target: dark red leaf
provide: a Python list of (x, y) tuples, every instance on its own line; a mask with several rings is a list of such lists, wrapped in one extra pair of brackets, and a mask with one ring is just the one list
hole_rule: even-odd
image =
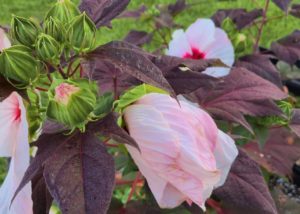
[(259, 76), (267, 80), (268, 80), (276, 85), (280, 88), (282, 88), (282, 84), (281, 79), (279, 72), (267, 56), (258, 54), (254, 55), (249, 55), (242, 57), (236, 62), (236, 66), (241, 67), (243, 67), (253, 72)]
[(289, 126), (295, 134), (299, 137), (300, 137), (300, 109), (294, 109), (293, 111), (291, 120)]
[(89, 78), (89, 79), (96, 80), (100, 89), (100, 93), (110, 92), (114, 92), (117, 98), (120, 94), (127, 89), (132, 86), (140, 84), (141, 82), (127, 73), (122, 72), (113, 62), (105, 60), (100, 60), (95, 58), (91, 58), (83, 62), (82, 63), (84, 74), (85, 76)]
[(0, 75), (0, 101), (8, 97), (13, 91), (17, 91), (21, 96), (26, 97), (26, 92), (23, 90), (19, 90), (14, 87), (9, 83)]
[(269, 137), (266, 142), (263, 148), (261, 150), (257, 142), (252, 142), (245, 145), (244, 148), (248, 155), (260, 165), (269, 171), (273, 173), (278, 174), (284, 176), (291, 176), (292, 172), (292, 167), (294, 163), (300, 156), (300, 143), (295, 135), (291, 134), (289, 130), (282, 128), (275, 128), (270, 130)]
[(43, 166), (47, 159), (51, 157), (58, 149), (60, 145), (66, 142), (72, 138), (72, 134), (71, 136), (67, 136), (62, 134), (44, 134), (39, 137), (38, 141), (35, 142), (35, 144), (38, 148), (37, 154), (36, 155), (32, 160), (30, 164), (30, 165), (26, 171), (24, 176), (13, 198), (18, 194), (21, 189), (36, 176), (39, 174), (42, 174), (43, 170)]
[(83, 134), (79, 133), (75, 135), (69, 140), (61, 145), (53, 155), (44, 162), (44, 170), (43, 172), (48, 189), (58, 204), (63, 213), (68, 214), (78, 213), (101, 214), (106, 213), (111, 199), (114, 186), (115, 173), (113, 157), (107, 153), (105, 146), (92, 133), (87, 132)]
[(272, 0), (273, 2), (274, 3), (282, 10), (285, 12), (287, 12), (289, 7), (289, 3), (290, 4), (292, 0)]
[(62, 132), (68, 130), (66, 129), (68, 128), (63, 125), (57, 122), (50, 120), (46, 120), (43, 125), (42, 128), (42, 133), (45, 134), (53, 134)]
[(293, 15), (295, 17), (300, 18), (300, 4), (293, 4), (290, 10), (289, 14)]
[(167, 91), (174, 97), (177, 97), (173, 89), (163, 75), (160, 69), (148, 59), (147, 54), (141, 49), (129, 43), (123, 42), (111, 42), (107, 44), (98, 48), (89, 55), (90, 58), (100, 59), (98, 60), (104, 59), (114, 64), (121, 72), (129, 74), (137, 79), (142, 81), (146, 83), (163, 89)]
[(236, 25), (238, 29), (242, 29), (245, 27), (246, 27), (252, 23), (258, 18), (262, 16), (263, 10), (261, 9), (255, 9), (251, 11), (248, 12), (244, 9), (239, 8), (235, 9), (223, 9), (219, 10), (211, 17), (215, 23), (217, 25), (215, 26), (221, 27), (222, 23), (227, 17), (233, 20), (233, 21)]
[(181, 12), (188, 7), (188, 3), (187, 5), (185, 0), (177, 0), (175, 3), (171, 4), (168, 5), (168, 10), (171, 15), (174, 16)]
[(32, 191), (33, 209), (33, 213), (36, 214), (49, 214), (49, 211), (52, 204), (53, 199), (46, 186), (46, 184), (43, 176), (42, 173), (40, 173), (35, 176), (32, 181)]
[(127, 6), (129, 4), (130, 0), (82, 0), (80, 5), (79, 7), (81, 11), (85, 11), (89, 17), (93, 20), (97, 27), (109, 25), (111, 20), (120, 14)]
[(119, 143), (122, 143), (130, 145), (135, 147), (138, 148), (138, 146), (136, 142), (125, 130), (118, 126), (116, 117), (112, 112), (105, 117), (104, 118), (93, 123), (89, 123), (88, 130), (90, 130), (94, 132), (99, 132), (102, 134), (115, 140)]
[(154, 64), (162, 70), (164, 74), (166, 74), (177, 68), (182, 67), (186, 67), (191, 70), (195, 72), (201, 72), (205, 70), (206, 68), (210, 67), (227, 66), (220, 61), (221, 60), (215, 59), (203, 59), (199, 60), (187, 59), (176, 57), (164, 55), (160, 56), (161, 55), (150, 55), (148, 56)]
[(136, 18), (136, 19), (140, 18), (142, 14), (146, 11), (147, 8), (143, 3), (138, 9), (134, 10), (130, 10), (124, 11), (124, 12), (120, 14), (119, 18)]
[(165, 77), (174, 89), (177, 95), (178, 94), (187, 94), (192, 92), (200, 88), (203, 88), (203, 90), (207, 90), (213, 88), (214, 85), (217, 84), (217, 80), (214, 78), (210, 76), (201, 73), (190, 71), (191, 70), (183, 71), (178, 68), (176, 68), (172, 70), (165, 74)]
[(194, 93), (195, 99), (202, 107), (211, 113), (216, 117), (220, 119), (236, 122), (241, 124), (251, 131), (251, 127), (244, 118), (244, 115), (257, 116), (277, 115), (281, 115), (281, 110), (270, 100), (278, 100), (286, 98), (288, 96), (276, 86), (270, 82), (243, 68), (234, 68), (229, 75), (225, 77), (223, 81), (218, 83), (215, 87), (210, 90), (198, 90)]
[(218, 188), (214, 191), (215, 196), (222, 201), (224, 208), (231, 214), (238, 214), (242, 213), (249, 214), (276, 214), (277, 212), (275, 204), (270, 194), (268, 187), (265, 182), (263, 177), (257, 164), (246, 155), (243, 151), (239, 151), (239, 155), (232, 166), (231, 170), (225, 183), (222, 187)]
[(138, 46), (142, 46), (142, 45), (150, 43), (152, 39), (153, 35), (152, 33), (148, 33), (144, 31), (141, 31), (131, 30), (126, 36), (124, 39), (124, 41)]
[(300, 59), (300, 31), (297, 30), (292, 33), (292, 34), (285, 37), (281, 39), (276, 42), (273, 42), (271, 46), (271, 49), (274, 53), (278, 59), (286, 62), (292, 65), (296, 63), (296, 61)]

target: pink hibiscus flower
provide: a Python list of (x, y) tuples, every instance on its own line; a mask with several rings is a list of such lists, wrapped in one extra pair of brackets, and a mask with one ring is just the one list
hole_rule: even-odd
[[(198, 19), (196, 22), (189, 26), (185, 32), (181, 29), (177, 30), (173, 33), (171, 42), (169, 43), (169, 47), (167, 51), (167, 55), (179, 57), (183, 58), (200, 59), (220, 59), (224, 63), (230, 67), (234, 64), (234, 50), (232, 44), (227, 35), (222, 29), (216, 27), (213, 21), (209, 19)], [(203, 73), (216, 77), (221, 77), (229, 74), (231, 68), (217, 67), (212, 67), (206, 69)]]
[(125, 109), (124, 114), (125, 121), (130, 134), (138, 144), (141, 152), (131, 146), (126, 146), (133, 159), (146, 179), (153, 194), (160, 207), (165, 208), (173, 208), (186, 201), (190, 204), (193, 202), (205, 210), (205, 202), (210, 196), (214, 188), (222, 185), (225, 181), (231, 166), (238, 153), (237, 149), (233, 140), (226, 134), (218, 129), (212, 118), (204, 111), (194, 104), (184, 99), (180, 98), (180, 107), (176, 100), (167, 95), (152, 93), (144, 96), (136, 102)]
[[(14, 91), (11, 95), (0, 103), (0, 157), (10, 157), (10, 164), (7, 176), (0, 188), (0, 214), (32, 214), (31, 185), (30, 183), (23, 188), (16, 197), (11, 205), (11, 201), (17, 188), (19, 185), (29, 165), (30, 157), (29, 153), (28, 130), (28, 126), (26, 118), (26, 111), (21, 97)], [(10, 43), (3, 30), (0, 28), (0, 51), (10, 46)]]

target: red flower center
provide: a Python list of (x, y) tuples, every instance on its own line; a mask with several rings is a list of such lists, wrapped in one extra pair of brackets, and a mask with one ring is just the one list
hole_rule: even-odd
[(20, 119), (21, 115), (21, 109), (20, 108), (16, 108), (14, 114), (14, 118), (15, 116), (14, 120), (17, 121)]
[(188, 53), (185, 53), (183, 57), (183, 58), (196, 59), (204, 59), (205, 57), (205, 53), (202, 52), (196, 48), (192, 48), (192, 54)]

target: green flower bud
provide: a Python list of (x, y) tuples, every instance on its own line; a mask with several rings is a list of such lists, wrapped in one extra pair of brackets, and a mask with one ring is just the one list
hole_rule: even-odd
[(47, 116), (73, 129), (78, 128), (84, 130), (85, 125), (91, 118), (93, 114), (95, 107), (97, 99), (97, 84), (86, 79), (68, 80), (60, 80), (54, 79), (49, 91), (49, 103), (47, 111)]
[(65, 25), (68, 25), (74, 17), (80, 14), (80, 12), (75, 4), (74, 4), (69, 0), (58, 0), (56, 4), (50, 9), (46, 16), (46, 20), (52, 17), (58, 20)]
[(14, 85), (18, 87), (23, 87), (28, 85), (36, 81), (38, 76), (39, 76), (40, 64), (32, 55), (31, 49), (25, 46), (21, 45), (17, 45), (3, 50), (0, 54), (0, 70), (1, 74), (9, 80), (13, 80), (19, 83)]
[(34, 21), (30, 19), (25, 18), (16, 16), (13, 16), (11, 24), (12, 35), (17, 41), (23, 45), (30, 47), (34, 47), (33, 46), (38, 35), (41, 30), (39, 25)]
[(74, 18), (68, 30), (68, 35), (69, 41), (72, 47), (77, 53), (86, 52), (90, 51), (94, 48), (95, 40), (96, 27), (92, 20), (87, 16), (85, 12), (82, 13), (82, 14)]
[(44, 26), (44, 32), (49, 35), (51, 36), (59, 42), (62, 43), (65, 41), (65, 37), (66, 31), (62, 23), (58, 20), (52, 17), (51, 17), (45, 21)]
[(42, 33), (38, 36), (38, 38), (36, 44), (36, 51), (38, 55), (42, 60), (50, 62), (54, 64), (58, 64), (59, 63), (59, 59), (62, 51), (62, 49), (60, 45), (52, 36)]

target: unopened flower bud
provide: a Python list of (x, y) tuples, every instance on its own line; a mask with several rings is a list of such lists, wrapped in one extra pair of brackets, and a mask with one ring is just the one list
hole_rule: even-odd
[(3, 50), (0, 54), (0, 70), (1, 74), (9, 80), (13, 80), (17, 82), (16, 86), (23, 87), (28, 85), (36, 80), (39, 74), (40, 64), (32, 55), (31, 49), (25, 46), (21, 45), (16, 45), (9, 48)]
[(65, 37), (66, 31), (62, 23), (58, 20), (52, 17), (51, 17), (45, 21), (44, 26), (44, 32), (49, 35), (51, 36), (59, 42), (62, 43), (65, 41)]
[(80, 14), (80, 12), (75, 4), (70, 1), (71, 0), (58, 0), (57, 2), (50, 10), (47, 14), (46, 16), (46, 20), (52, 17), (58, 20), (65, 25), (68, 25), (74, 17)]
[(97, 88), (96, 83), (91, 82), (85, 79), (81, 79), (77, 80), (54, 80), (52, 85), (49, 91), (49, 99), (50, 99), (47, 111), (47, 116), (73, 129), (78, 128), (83, 129), (85, 125), (88, 121), (91, 114), (95, 107), (97, 98)]
[(30, 19), (25, 18), (16, 16), (14, 16), (12, 20), (11, 27), (12, 31), (12, 35), (17, 41), (23, 45), (30, 47), (34, 47), (33, 46), (38, 35), (40, 31), (41, 30), (39, 25), (34, 21)]
[(51, 36), (43, 33), (41, 33), (38, 37), (36, 44), (36, 51), (38, 55), (42, 60), (54, 63), (54, 64), (58, 64), (60, 55), (61, 55), (61, 47), (59, 43)]
[(68, 30), (69, 41), (73, 49), (78, 53), (83, 52), (87, 52), (93, 49), (94, 48), (95, 40), (96, 27), (92, 20), (87, 16), (85, 12), (80, 15), (74, 18)]

